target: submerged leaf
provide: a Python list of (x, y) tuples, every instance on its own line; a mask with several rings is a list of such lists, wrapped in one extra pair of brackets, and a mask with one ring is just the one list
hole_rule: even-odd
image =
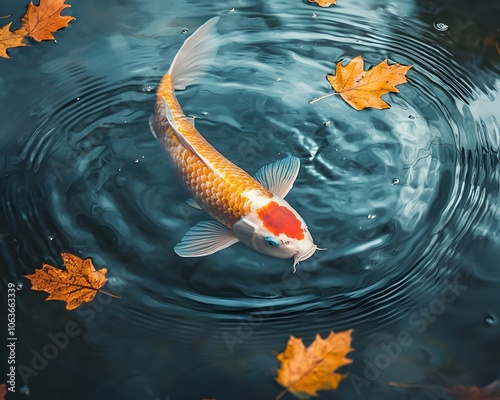
[(334, 390), (347, 375), (333, 372), (340, 367), (352, 363), (350, 359), (346, 358), (346, 354), (353, 350), (350, 346), (352, 329), (335, 334), (333, 330), (325, 340), (318, 334), (312, 344), (306, 348), (302, 340), (291, 336), (283, 353), (278, 354), (277, 359), (282, 363), (277, 373), (276, 381), (294, 395), (299, 398), (304, 397), (317, 396), (317, 390)]
[(45, 300), (61, 300), (67, 302), (66, 309), (71, 310), (76, 308), (86, 302), (90, 302), (96, 295), (99, 289), (105, 284), (107, 280), (106, 275), (107, 269), (105, 268), (96, 271), (91, 260), (87, 259), (83, 260), (76, 256), (68, 253), (62, 253), (62, 258), (67, 270), (61, 270), (45, 263), (42, 269), (35, 270), (35, 274), (24, 276), (32, 282), (32, 289), (46, 291), (51, 295)]
[(500, 380), (496, 380), (491, 383), (487, 386), (483, 387), (472, 386), (456, 385), (448, 387), (447, 389), (450, 396), (458, 400), (500, 400)]
[(7, 384), (3, 383), (1, 384), (0, 385), (0, 400), (5, 400), (5, 395), (7, 394), (7, 390), (6, 385)]

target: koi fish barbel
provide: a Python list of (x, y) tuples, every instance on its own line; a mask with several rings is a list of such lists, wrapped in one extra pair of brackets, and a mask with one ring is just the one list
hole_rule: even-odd
[(199, 222), (191, 228), (173, 249), (180, 257), (198, 257), (210, 255), (241, 241), (249, 247), (261, 253), (281, 259), (294, 258), (294, 271), (298, 263), (311, 257), (318, 248), (315, 244), (304, 220), (284, 199), (292, 187), (300, 169), (300, 160), (296, 157), (290, 156), (263, 167), (252, 177), (226, 158), (207, 142), (185, 115), (176, 97), (175, 91), (184, 89), (195, 81), (212, 62), (218, 50), (216, 25), (220, 17), (214, 17), (197, 29), (184, 43), (176, 55), (167, 73), (163, 76), (157, 90), (154, 115), (150, 119), (150, 129), (172, 161), (194, 201), (190, 204), (205, 210), (214, 220)]

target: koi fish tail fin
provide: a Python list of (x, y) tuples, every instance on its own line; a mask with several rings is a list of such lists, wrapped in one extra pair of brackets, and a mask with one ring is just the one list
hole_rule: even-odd
[(218, 36), (216, 25), (221, 17), (213, 17), (197, 29), (184, 43), (176, 55), (168, 71), (171, 75), (174, 83), (174, 89), (178, 90), (182, 90), (193, 83), (213, 61), (218, 50), (219, 46), (216, 40)]

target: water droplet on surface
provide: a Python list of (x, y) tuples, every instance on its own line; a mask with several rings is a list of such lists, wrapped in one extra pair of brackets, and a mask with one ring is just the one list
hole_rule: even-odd
[(400, 179), (398, 178), (393, 178), (391, 182), (392, 185), (398, 185), (400, 183)]
[(433, 25), (436, 30), (440, 32), (443, 32), (448, 30), (449, 26), (446, 24), (442, 22), (434, 22)]
[(484, 321), (485, 325), (490, 326), (496, 325), (497, 322), (495, 318), (491, 315), (487, 315), (484, 319)]
[(189, 31), (187, 28), (183, 28), (179, 31), (183, 34), (187, 34)]
[(21, 290), (23, 287), (23, 282), (19, 281), (16, 283), (16, 288), (17, 290)]

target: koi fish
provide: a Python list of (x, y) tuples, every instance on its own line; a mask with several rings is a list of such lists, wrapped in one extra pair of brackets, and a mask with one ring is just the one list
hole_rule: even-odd
[(182, 110), (174, 92), (194, 83), (196, 79), (213, 60), (218, 50), (216, 25), (220, 17), (214, 17), (201, 26), (186, 40), (177, 53), (169, 69), (161, 80), (156, 93), (155, 111), (150, 120), (151, 131), (171, 159), (192, 197), (190, 204), (206, 211), (214, 220), (199, 222), (191, 228), (173, 249), (180, 257), (197, 257), (210, 255), (241, 241), (249, 247), (261, 253), (281, 259), (294, 258), (294, 269), (298, 263), (311, 257), (317, 249), (305, 222), (284, 198), (291, 189), (299, 171), (301, 161), (296, 157), (290, 156), (261, 168), (253, 177), (227, 159), (205, 140)]

